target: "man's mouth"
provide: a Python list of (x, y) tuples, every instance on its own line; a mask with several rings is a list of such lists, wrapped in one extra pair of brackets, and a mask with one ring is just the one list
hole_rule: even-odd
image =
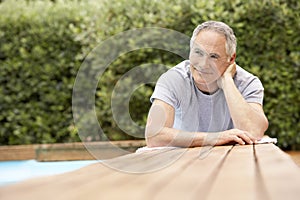
[(198, 69), (195, 67), (193, 67), (198, 73), (206, 75), (204, 74), (214, 74), (210, 71), (212, 70), (208, 70)]

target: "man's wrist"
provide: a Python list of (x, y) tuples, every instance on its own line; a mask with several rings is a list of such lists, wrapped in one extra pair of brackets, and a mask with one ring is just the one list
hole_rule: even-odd
[(221, 89), (224, 89), (227, 84), (231, 82), (233, 82), (233, 78), (231, 76), (227, 75), (224, 76), (224, 75), (218, 80), (218, 84)]

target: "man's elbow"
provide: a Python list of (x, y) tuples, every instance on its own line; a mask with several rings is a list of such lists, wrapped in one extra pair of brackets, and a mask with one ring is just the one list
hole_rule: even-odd
[(151, 131), (147, 130), (146, 129), (145, 135), (146, 143), (147, 147), (151, 147), (150, 148), (154, 147), (158, 147), (167, 146), (164, 141), (162, 137), (161, 138), (161, 133), (151, 133)]
[(267, 130), (269, 126), (269, 123), (267, 118), (265, 116), (264, 119), (262, 123), (261, 137), (264, 135)]
[(154, 137), (146, 137), (146, 143), (147, 147), (153, 148), (154, 147), (160, 147), (169, 146), (166, 144), (156, 136)]
[(267, 118), (265, 117), (264, 117), (255, 129), (256, 130), (251, 130), (251, 134), (257, 139), (255, 140), (260, 140), (264, 135), (267, 129), (268, 129), (269, 123)]
[(146, 138), (146, 143), (147, 147), (151, 148), (156, 147), (160, 146), (158, 145), (157, 144), (155, 141), (152, 140), (154, 139)]
[(148, 136), (150, 135), (146, 133), (145, 136), (146, 143), (147, 147), (153, 148), (151, 147), (156, 147), (156, 142), (154, 138), (156, 136)]

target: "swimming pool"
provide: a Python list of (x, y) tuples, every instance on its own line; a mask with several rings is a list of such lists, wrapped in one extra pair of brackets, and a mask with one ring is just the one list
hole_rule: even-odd
[(39, 162), (35, 160), (27, 160), (23, 161), (0, 161), (0, 186), (3, 186), (19, 182), (27, 179), (44, 176), (51, 175), (59, 174), (72, 171), (100, 161), (96, 160), (71, 161), (48, 162)]

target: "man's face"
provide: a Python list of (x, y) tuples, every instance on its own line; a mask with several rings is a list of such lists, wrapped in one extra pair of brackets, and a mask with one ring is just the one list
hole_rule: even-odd
[(198, 87), (202, 85), (215, 84), (218, 79), (222, 76), (224, 72), (230, 64), (230, 57), (226, 54), (226, 50), (225, 45), (226, 41), (225, 37), (221, 34), (214, 31), (208, 30), (202, 30), (197, 36), (194, 43), (190, 53), (191, 70), (195, 83)]

